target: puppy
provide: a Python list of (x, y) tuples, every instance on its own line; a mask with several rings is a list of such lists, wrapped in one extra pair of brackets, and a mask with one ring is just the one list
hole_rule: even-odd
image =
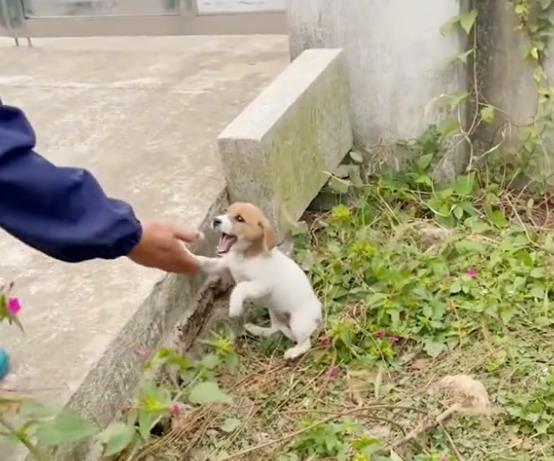
[(214, 218), (213, 228), (221, 234), (217, 250), (218, 258), (211, 258), (196, 256), (203, 271), (210, 274), (219, 273), (225, 270), (229, 270), (236, 284), (230, 296), (229, 313), (231, 317), (238, 317), (243, 313), (245, 300), (253, 300), (261, 302), (269, 308), (271, 324), (266, 328), (251, 324), (246, 324), (245, 329), (254, 336), (267, 337), (279, 331), (297, 344), (285, 352), (285, 359), (294, 359), (308, 351), (311, 346), (310, 337), (321, 323), (322, 307), (306, 275), (294, 261), (275, 248), (272, 226), (269, 221), (257, 207), (248, 203), (233, 203), (225, 214)]

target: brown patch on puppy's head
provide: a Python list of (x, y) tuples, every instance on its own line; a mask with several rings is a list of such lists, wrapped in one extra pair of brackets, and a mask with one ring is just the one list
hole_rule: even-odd
[(268, 219), (264, 215), (261, 210), (251, 203), (246, 203), (238, 202), (231, 205), (228, 209), (226, 214), (218, 217), (214, 221), (214, 228), (222, 232), (218, 249), (218, 254), (224, 254), (230, 251), (242, 253), (247, 257), (251, 257), (267, 253), (275, 246), (274, 236), (272, 226)]

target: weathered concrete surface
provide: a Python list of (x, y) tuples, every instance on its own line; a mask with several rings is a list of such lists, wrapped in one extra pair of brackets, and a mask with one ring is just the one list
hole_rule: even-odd
[(444, 92), (465, 90), (466, 77), (463, 68), (444, 64), (452, 57), (465, 50), (465, 38), (458, 34), (441, 35), (440, 28), (450, 19), (460, 13), (461, 0), (428, 0), (422, 1), (402, 0), (290, 0), (288, 15), (291, 56), (295, 57), (306, 48), (343, 48), (345, 53), (351, 92), (352, 121), (356, 145), (363, 147), (419, 136), (430, 123), (438, 121), (442, 115), (428, 103)]
[[(512, 3), (499, 0), (492, 0), (485, 2), (476, 2), (479, 10), (478, 48), (478, 76), (481, 95), (484, 101), (500, 109), (495, 111), (495, 123), (481, 125), (479, 135), (487, 149), (504, 139), (504, 151), (508, 153), (518, 151), (521, 145), (519, 127), (531, 124), (538, 108), (538, 96), (537, 87), (532, 75), (534, 68), (523, 56), (528, 43), (524, 32), (516, 30), (517, 22)], [(531, 174), (539, 172), (545, 176), (554, 175), (554, 157), (550, 155), (540, 155), (532, 165)], [(551, 55), (545, 58), (545, 66), (550, 82), (554, 77), (554, 60)], [(551, 151), (554, 146), (554, 136), (550, 135), (546, 151)]]
[[(237, 37), (139, 38), (37, 40), (33, 49), (12, 47), (12, 41), (0, 41), (0, 94), (5, 103), (24, 107), (38, 134), (38, 151), (57, 164), (86, 167), (94, 172), (109, 194), (132, 202), (139, 217), (159, 217), (192, 226), (200, 226), (224, 197), (224, 180), (214, 140), (219, 132), (288, 61), (286, 37), (247, 38)], [(13, 358), (13, 371), (3, 386), (32, 391), (32, 395), (68, 402), (103, 424), (130, 397), (145, 351), (151, 350), (180, 318), (184, 317), (200, 281), (168, 276), (160, 272), (137, 267), (125, 259), (112, 262), (93, 261), (74, 266), (51, 260), (1, 233), (0, 238), (0, 278), (16, 280), (16, 293), (25, 305), (20, 317), (26, 329), (25, 336), (6, 326), (0, 326), (0, 344), (9, 349)], [(2, 461), (20, 460), (20, 455), (0, 447)]]
[(294, 224), (317, 194), (328, 178), (325, 173), (337, 167), (352, 145), (348, 88), (341, 50), (307, 50), (295, 60), (219, 135), (218, 142), (231, 200), (251, 201), (261, 206), (283, 234)]

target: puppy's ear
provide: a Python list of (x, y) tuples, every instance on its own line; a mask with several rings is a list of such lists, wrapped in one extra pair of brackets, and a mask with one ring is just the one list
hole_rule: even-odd
[(269, 220), (264, 218), (260, 222), (259, 224), (262, 229), (263, 233), (263, 242), (264, 252), (268, 252), (273, 249), (276, 243), (275, 240), (273, 228)]

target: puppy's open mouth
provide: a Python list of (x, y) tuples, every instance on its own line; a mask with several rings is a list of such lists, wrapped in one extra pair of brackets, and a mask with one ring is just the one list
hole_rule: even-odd
[(217, 254), (219, 255), (223, 255), (229, 252), (234, 244), (237, 242), (237, 237), (233, 235), (222, 233), (219, 239), (219, 241), (217, 247)]

